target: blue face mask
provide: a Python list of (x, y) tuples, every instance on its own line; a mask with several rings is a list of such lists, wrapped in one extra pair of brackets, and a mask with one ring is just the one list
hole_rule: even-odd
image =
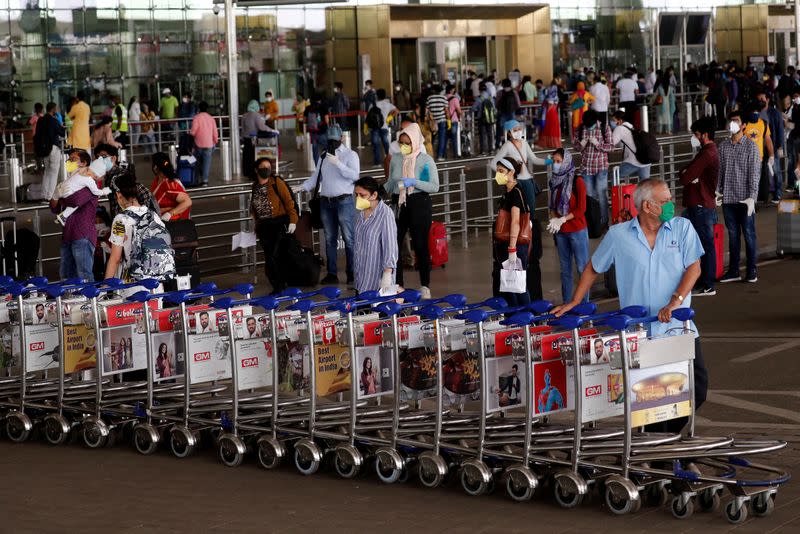
[(609, 125), (612, 131), (614, 131), (617, 126), (618, 126), (617, 123), (612, 121), (612, 122), (609, 123)]
[(562, 163), (558, 162), (554, 162), (552, 166), (553, 172), (555, 172), (556, 173), (560, 171), (562, 166)]
[(113, 163), (110, 157), (105, 157), (104, 160), (104, 166), (105, 164), (106, 171), (110, 171), (113, 167)]

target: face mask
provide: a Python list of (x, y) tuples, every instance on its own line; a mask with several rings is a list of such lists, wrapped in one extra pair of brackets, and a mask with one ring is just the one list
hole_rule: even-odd
[(511, 87), (505, 87), (502, 89), (506, 92), (510, 92), (511, 91)]
[(661, 207), (662, 210), (659, 216), (659, 220), (662, 222), (666, 222), (672, 219), (674, 216), (675, 207), (674, 202), (670, 201)]
[(617, 126), (618, 128), (618, 124), (615, 122), (610, 122), (609, 125), (612, 131), (614, 131)]
[(552, 165), (553, 172), (557, 173), (558, 172), (560, 171), (562, 167), (562, 163), (558, 162), (554, 162)]
[(412, 147), (409, 145), (404, 144), (400, 144), (400, 151), (402, 155), (406, 156), (411, 154), (412, 152)]
[(108, 230), (108, 226), (106, 224), (102, 223), (97, 223), (95, 224), (96, 232), (101, 233), (103, 233)]
[(397, 92), (401, 91), (401, 86), (395, 86), (395, 91)]
[(261, 178), (265, 179), (269, 178), (272, 174), (272, 172), (271, 168), (260, 168), (258, 169), (257, 170), (257, 175)]
[(66, 171), (68, 173), (72, 173), (78, 170), (78, 162), (70, 160), (68, 161), (67, 161), (65, 165)]
[(739, 132), (741, 128), (738, 122), (731, 122), (729, 125), (729, 130), (731, 134), (735, 135)]
[(701, 142), (697, 137), (693, 135), (690, 139), (690, 143), (692, 147), (696, 149), (701, 147), (702, 146)]
[(341, 141), (337, 140), (329, 140), (327, 144), (327, 151), (332, 154), (335, 153), (336, 149), (338, 149), (341, 144)]
[(337, 93), (340, 91), (339, 88), (334, 88), (334, 92)]
[(362, 211), (370, 208), (371, 207), (371, 203), (369, 200), (359, 196), (357, 196), (356, 199), (355, 206), (357, 210)]
[(271, 102), (273, 101), (273, 97), (266, 97), (266, 102)]
[(516, 140), (521, 140), (523, 137), (523, 132), (519, 130), (517, 130), (511, 132), (511, 137)]
[(793, 103), (796, 105), (800, 105), (800, 97), (798, 97), (793, 99)]
[(185, 97), (181, 99), (183, 103), (187, 103), (189, 102), (189, 98)]
[(495, 180), (497, 184), (503, 186), (507, 184), (508, 182), (508, 176), (498, 171), (495, 175)]
[(763, 101), (760, 103), (761, 109), (766, 109), (768, 104), (767, 102), (763, 102)]
[(113, 167), (113, 163), (109, 156), (104, 158), (104, 163), (106, 171), (110, 171)]

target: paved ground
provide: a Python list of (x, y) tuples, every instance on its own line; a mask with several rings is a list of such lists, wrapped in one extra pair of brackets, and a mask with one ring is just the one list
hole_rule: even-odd
[[(499, 493), (481, 498), (466, 497), (457, 486), (428, 490), (414, 482), (386, 487), (372, 475), (345, 482), (328, 471), (306, 479), (287, 466), (271, 473), (260, 469), (252, 458), (236, 470), (223, 467), (209, 449), (187, 460), (177, 460), (164, 450), (145, 458), (123, 443), (111, 449), (90, 450), (76, 444), (54, 448), (37, 441), (15, 446), (3, 438), (0, 442), (0, 509), (3, 517), (0, 532), (338, 532), (370, 531), (399, 532), (576, 532), (590, 530), (594, 532), (797, 532), (800, 527), (800, 485), (790, 482), (779, 494), (774, 515), (764, 519), (751, 519), (734, 529), (720, 514), (698, 514), (686, 521), (674, 520), (667, 509), (645, 508), (635, 516), (611, 517), (596, 498), (571, 511), (559, 509), (547, 492), (526, 504), (515, 504)], [(778, 466), (800, 473), (800, 374), (797, 360), (800, 335), (797, 328), (800, 287), (798, 260), (785, 260), (761, 266), (756, 285), (735, 284), (723, 286), (716, 297), (697, 299), (698, 324), (704, 339), (703, 348), (711, 375), (711, 395), (700, 411), (699, 432), (709, 435), (765, 436), (789, 440), (789, 448), (768, 458)], [(485, 296), (484, 274), (455, 263), (446, 270), (447, 286), (457, 290), (471, 289), (471, 297)], [(547, 275), (549, 287), (555, 287), (552, 275)]]

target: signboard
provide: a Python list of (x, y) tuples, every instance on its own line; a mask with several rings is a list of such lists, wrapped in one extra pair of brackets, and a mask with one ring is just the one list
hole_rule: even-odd
[(315, 368), (316, 392), (318, 396), (325, 396), (350, 390), (351, 384), (351, 359), (348, 345), (332, 344), (316, 344), (315, 349)]
[(185, 373), (185, 353), (183, 345), (183, 337), (181, 333), (173, 332), (152, 333), (151, 340), (151, 351), (153, 362), (153, 372), (152, 374), (154, 381), (160, 381), (182, 377)]

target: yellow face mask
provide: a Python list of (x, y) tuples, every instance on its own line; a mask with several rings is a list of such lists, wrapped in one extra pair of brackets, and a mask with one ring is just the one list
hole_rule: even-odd
[(78, 168), (78, 162), (72, 160), (68, 160), (65, 164), (66, 171), (67, 173), (71, 173), (75, 172)]
[(411, 154), (412, 152), (412, 147), (409, 145), (404, 144), (400, 144), (400, 150), (402, 155), (406, 156)]
[(358, 196), (356, 198), (355, 206), (357, 210), (362, 211), (370, 208), (371, 204), (370, 201), (362, 197)]
[(508, 182), (508, 177), (507, 175), (500, 172), (496, 172), (495, 176), (495, 180), (497, 184), (502, 186), (507, 184)]

